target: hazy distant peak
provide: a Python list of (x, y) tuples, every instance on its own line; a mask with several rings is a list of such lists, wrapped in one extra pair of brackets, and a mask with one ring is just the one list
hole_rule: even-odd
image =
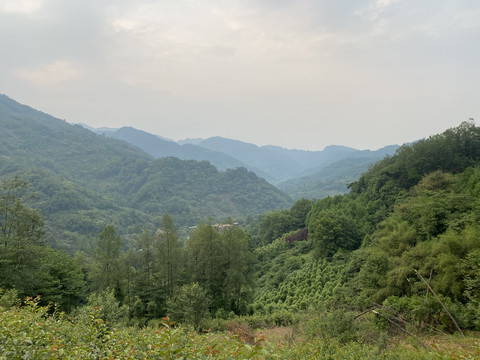
[(150, 133), (143, 130), (137, 129), (130, 126), (125, 126), (121, 128), (116, 130), (117, 135), (118, 134), (133, 134), (142, 135), (146, 137), (154, 138), (158, 138), (162, 140), (171, 142), (176, 143), (174, 140), (155, 134)]
[(196, 145), (197, 145), (205, 139), (201, 138), (185, 138), (187, 139), (178, 140), (177, 143), (181, 145), (187, 144)]
[(399, 146), (400, 145), (389, 145), (382, 147), (374, 151), (379, 152), (394, 153)]
[(347, 152), (351, 152), (358, 151), (357, 149), (341, 145), (329, 145), (324, 148), (323, 151), (327, 152), (332, 151), (338, 152), (340, 151)]
[(88, 125), (84, 123), (77, 123), (76, 125), (82, 126), (82, 127), (87, 129), (93, 132), (97, 133), (110, 132), (114, 132), (120, 129), (118, 128), (113, 128), (105, 127), (95, 128)]
[(254, 144), (245, 142), (239, 140), (221, 137), (222, 136), (213, 136), (215, 137), (211, 137), (204, 140), (199, 143), (200, 146), (210, 145), (215, 146), (227, 146), (227, 145), (234, 148), (235, 149), (260, 149), (260, 147)]

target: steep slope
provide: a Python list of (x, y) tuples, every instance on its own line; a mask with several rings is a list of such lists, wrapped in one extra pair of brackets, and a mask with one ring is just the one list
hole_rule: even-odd
[[(98, 223), (102, 224), (104, 219), (111, 219), (113, 223), (121, 224), (124, 211), (131, 212), (131, 219), (137, 218), (136, 211), (146, 215), (144, 223), (148, 223), (153, 218), (159, 219), (164, 213), (172, 214), (177, 224), (188, 225), (209, 217), (217, 218), (253, 215), (271, 209), (288, 207), (291, 203), (289, 197), (252, 173), (239, 169), (221, 172), (207, 162), (185, 161), (174, 158), (155, 159), (138, 148), (119, 140), (96, 134), (78, 125), (73, 125), (18, 103), (4, 95), (0, 97), (0, 159), (4, 174), (32, 172), (32, 176), (39, 176), (38, 187), (43, 186), (41, 178), (56, 179), (48, 193), (48, 186), (44, 186), (44, 197), (61, 197), (64, 186), (72, 196), (72, 201), (63, 201), (62, 212), (84, 216), (86, 211), (95, 213)], [(44, 201), (42, 209), (49, 224), (57, 224), (60, 232), (70, 231), (80, 234), (91, 234), (93, 227), (70, 226), (68, 221), (59, 224), (52, 216), (61, 217), (59, 212), (51, 212)], [(124, 221), (123, 230), (127, 229), (134, 221)], [(92, 200), (96, 197), (101, 204)], [(82, 207), (82, 202), (89, 205)]]
[(73, 125), (23, 105), (17, 103), (3, 94), (0, 98), (0, 154), (4, 155), (27, 168), (47, 169), (85, 186), (98, 190), (107, 180), (118, 176), (121, 170), (120, 164), (147, 163), (153, 159), (141, 150), (127, 143), (97, 135), (77, 125)]
[[(314, 204), (307, 217), (308, 242), (293, 233), (284, 234), (269, 244), (257, 249), (259, 278), (256, 296), (253, 306), (260, 313), (266, 309), (279, 312), (298, 312), (307, 309), (310, 317), (311, 305), (316, 303), (323, 317), (327, 317), (333, 309), (338, 309), (337, 316), (330, 318), (333, 324), (349, 309), (356, 309), (356, 313), (373, 308), (389, 319), (402, 319), (402, 323), (418, 330), (437, 328), (450, 332), (458, 330), (436, 300), (440, 299), (445, 304), (462, 329), (480, 330), (478, 319), (480, 290), (480, 228), (478, 222), (480, 211), (480, 129), (472, 123), (462, 123), (460, 126), (400, 148), (393, 155), (378, 162), (353, 183), (349, 194), (321, 199)], [(279, 227), (284, 224), (263, 222), (260, 226)]]

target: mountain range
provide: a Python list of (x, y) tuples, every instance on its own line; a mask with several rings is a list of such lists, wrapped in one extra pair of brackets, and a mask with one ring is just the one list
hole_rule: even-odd
[(110, 137), (123, 140), (140, 148), (155, 158), (161, 158), (171, 156), (186, 160), (208, 161), (220, 170), (231, 169), (238, 167), (244, 167), (261, 177), (296, 199), (303, 197), (310, 198), (320, 198), (347, 192), (347, 184), (357, 179), (359, 175), (367, 170), (370, 165), (383, 158), (394, 154), (399, 145), (389, 145), (375, 151), (367, 150), (359, 150), (345, 146), (335, 145), (327, 146), (321, 151), (310, 151), (286, 149), (278, 146), (260, 146), (236, 140), (219, 137), (213, 137), (205, 139), (187, 139), (176, 142), (147, 132), (129, 127), (123, 127), (119, 129), (95, 129), (89, 127), (92, 131)]

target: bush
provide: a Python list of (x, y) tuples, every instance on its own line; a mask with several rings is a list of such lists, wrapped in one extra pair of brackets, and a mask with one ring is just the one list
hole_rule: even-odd
[(210, 300), (205, 291), (198, 283), (194, 283), (182, 286), (167, 303), (167, 307), (168, 313), (175, 322), (179, 322), (188, 325), (193, 326), (197, 331), (203, 325), (205, 320), (210, 316), (208, 308), (210, 303)]
[(344, 309), (330, 309), (319, 312), (304, 323), (304, 330), (306, 335), (311, 338), (319, 337), (323, 339), (328, 339), (332, 338), (337, 339), (341, 342), (350, 342), (356, 340), (357, 336), (355, 330), (354, 317), (354, 313), (347, 311)]
[(11, 289), (7, 290), (0, 289), (0, 307), (9, 308), (13, 306), (17, 303), (19, 302), (18, 293), (19, 292), (15, 289)]

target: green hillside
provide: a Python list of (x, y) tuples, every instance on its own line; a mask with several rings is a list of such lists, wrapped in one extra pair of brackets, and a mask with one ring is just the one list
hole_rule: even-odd
[(18, 103), (1, 94), (0, 99), (0, 170), (3, 176), (17, 174), (32, 182), (32, 189), (39, 194), (35, 203), (45, 216), (50, 233), (57, 237), (68, 236), (66, 243), (78, 240), (78, 236), (96, 236), (106, 224), (113, 224), (124, 233), (137, 231), (148, 224), (155, 223), (163, 214), (170, 213), (178, 225), (194, 225), (201, 219), (224, 219), (228, 217), (239, 218), (273, 209), (281, 209), (291, 205), (288, 196), (256, 176), (240, 168), (221, 172), (207, 162), (183, 161), (176, 158), (155, 159), (141, 150), (125, 142), (96, 134), (80, 126), (72, 125)]
[[(463, 123), (459, 126), (409, 146), (403, 145), (394, 155), (379, 162), (350, 185), (351, 194), (317, 200), (305, 219), (309, 238), (296, 236), (294, 231), (280, 236), (271, 243), (257, 249), (259, 284), (254, 305), (257, 312), (264, 314), (283, 313), (286, 320), (292, 314), (312, 310), (325, 319), (348, 321), (350, 335), (358, 323), (354, 320), (355, 313), (372, 308), (402, 328), (420, 329), (435, 328), (441, 331), (456, 332), (458, 328), (442, 306), (442, 301), (463, 330), (480, 330), (478, 319), (480, 293), (479, 280), (480, 228), (478, 224), (480, 215), (480, 129), (472, 123)], [(263, 227), (275, 227), (275, 222), (264, 222)], [(266, 233), (260, 222), (259, 234)], [(325, 320), (321, 326), (334, 326)]]

